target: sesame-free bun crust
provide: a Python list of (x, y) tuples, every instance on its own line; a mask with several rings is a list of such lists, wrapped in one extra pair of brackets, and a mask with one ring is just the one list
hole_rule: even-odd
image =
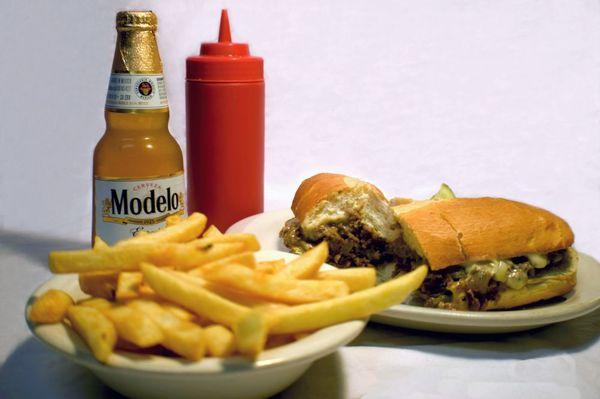
[(340, 174), (324, 173), (320, 173), (309, 178), (303, 181), (297, 190), (293, 200), (291, 208), (295, 216), (302, 222), (309, 213), (317, 208), (320, 202), (330, 199), (337, 194), (359, 188), (370, 190), (383, 200), (386, 199), (378, 188), (370, 184), (354, 178)]
[(551, 271), (538, 277), (528, 279), (526, 286), (519, 290), (507, 289), (499, 293), (498, 297), (493, 301), (487, 301), (481, 310), (509, 309), (529, 304), (548, 299), (568, 293), (576, 286), (576, 274), (578, 259), (578, 254), (573, 248), (569, 248), (566, 252), (566, 258), (564, 267), (554, 272)]
[(394, 213), (402, 227), (404, 239), (410, 247), (424, 257), (432, 270), (437, 270), (467, 262), (495, 259), (505, 259), (532, 253), (546, 253), (571, 247), (574, 240), (573, 232), (565, 221), (548, 211), (524, 203), (498, 198), (464, 198), (420, 201), (394, 206)]

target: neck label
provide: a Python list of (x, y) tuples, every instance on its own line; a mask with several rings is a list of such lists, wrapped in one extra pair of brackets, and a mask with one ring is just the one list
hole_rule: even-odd
[(165, 84), (163, 74), (141, 74), (113, 73), (110, 78), (106, 101), (106, 109), (125, 110), (160, 109), (169, 107), (168, 106)]

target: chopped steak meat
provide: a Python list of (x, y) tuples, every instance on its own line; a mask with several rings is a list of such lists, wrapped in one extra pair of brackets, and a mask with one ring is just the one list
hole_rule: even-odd
[[(417, 301), (428, 307), (463, 310), (481, 310), (487, 301), (495, 300), (498, 294), (502, 291), (509, 288), (506, 282), (498, 281), (494, 277), (494, 268), (480, 265), (465, 266), (454, 266), (438, 271), (433, 271), (429, 273), (416, 295)], [(557, 251), (548, 254), (549, 263), (546, 267), (537, 269), (524, 257), (511, 258), (507, 263), (511, 265), (509, 272), (520, 273), (530, 278), (549, 271), (561, 265), (564, 258), (564, 251)]]
[(399, 239), (391, 244), (382, 239), (374, 236), (370, 231), (365, 228), (358, 218), (351, 218), (343, 222), (321, 225), (319, 229), (319, 240), (311, 241), (304, 236), (298, 219), (294, 218), (287, 221), (280, 233), (285, 245), (294, 253), (303, 253), (324, 239), (329, 245), (329, 262), (339, 267), (345, 268), (350, 267), (369, 267), (392, 263), (396, 263), (398, 272), (405, 270), (410, 270), (412, 262), (418, 257)]

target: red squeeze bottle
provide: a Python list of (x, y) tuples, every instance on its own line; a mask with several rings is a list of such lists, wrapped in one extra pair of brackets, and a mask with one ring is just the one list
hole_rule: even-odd
[(236, 221), (263, 211), (264, 201), (264, 93), (263, 58), (250, 56), (248, 44), (232, 43), (227, 10), (222, 10), (218, 43), (201, 43), (200, 55), (187, 57), (186, 100), (187, 124), (187, 169), (188, 213), (196, 211), (206, 214), (209, 221), (223, 231)]

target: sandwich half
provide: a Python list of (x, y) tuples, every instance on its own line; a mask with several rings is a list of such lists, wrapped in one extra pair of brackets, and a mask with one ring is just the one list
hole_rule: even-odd
[(428, 201), (396, 200), (393, 206), (376, 187), (360, 180), (342, 175), (322, 173), (303, 181), (296, 193), (292, 206), (295, 217), (287, 222), (279, 234), (291, 252), (302, 253), (324, 240), (329, 243), (330, 253), (329, 262), (339, 267), (376, 267), (380, 281), (388, 279), (424, 262), (430, 266), (430, 273), (414, 298), (424, 306), (448, 309), (469, 310), (509, 309), (566, 294), (576, 285), (577, 252), (572, 248), (573, 232), (564, 220), (545, 210), (519, 202), (497, 198), (454, 198), (450, 189)]
[(294, 253), (303, 253), (324, 240), (329, 244), (329, 263), (341, 268), (354, 267), (376, 267), (382, 281), (400, 272), (410, 270), (418, 255), (407, 246), (403, 240), (401, 228), (388, 201), (378, 188), (370, 184), (354, 178), (338, 174), (322, 173), (314, 176), (302, 182), (296, 193), (291, 207), (295, 217), (287, 221), (279, 234), (285, 245)]
[(450, 309), (471, 310), (508, 309), (563, 295), (572, 290), (576, 282), (577, 252), (571, 247), (575, 238), (568, 224), (561, 218), (545, 210), (519, 202), (498, 198), (457, 198), (413, 202), (392, 207), (401, 226), (405, 242), (422, 257), (426, 259), (430, 272), (417, 295), (425, 306)]

